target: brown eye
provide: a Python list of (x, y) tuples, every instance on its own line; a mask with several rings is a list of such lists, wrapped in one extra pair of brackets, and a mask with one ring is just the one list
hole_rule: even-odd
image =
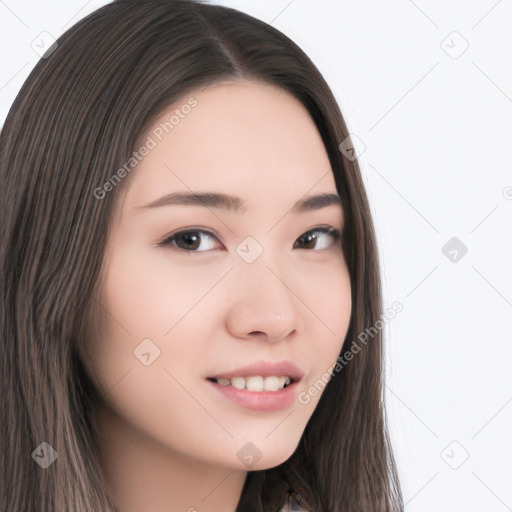
[[(209, 251), (208, 247), (212, 241), (218, 239), (211, 233), (204, 230), (195, 229), (193, 230), (184, 230), (173, 234), (158, 244), (158, 246), (170, 247), (179, 250), (191, 252), (204, 252)], [(207, 249), (203, 248), (199, 249), (200, 247), (204, 247), (206, 244)]]
[[(294, 248), (307, 249), (312, 249), (321, 250), (329, 247), (338, 241), (341, 235), (340, 231), (332, 227), (323, 227), (310, 230), (299, 237), (294, 245)], [(303, 244), (303, 247), (296, 247), (297, 244)]]

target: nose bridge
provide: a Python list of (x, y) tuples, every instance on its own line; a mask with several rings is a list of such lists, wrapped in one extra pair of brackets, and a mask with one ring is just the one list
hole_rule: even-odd
[(265, 251), (250, 264), (241, 257), (237, 262), (233, 278), (237, 281), (228, 318), (228, 326), (234, 336), (245, 338), (256, 334), (265, 335), (269, 341), (276, 341), (285, 337), (296, 331), (301, 333), (304, 328), (304, 321), (302, 317), (297, 298), (293, 292), (293, 283), (289, 283), (279, 268), (277, 258), (272, 258), (269, 251)]

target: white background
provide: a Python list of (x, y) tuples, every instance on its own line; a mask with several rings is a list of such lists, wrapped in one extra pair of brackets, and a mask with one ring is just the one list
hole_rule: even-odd
[[(392, 439), (399, 468), (407, 512), (512, 511), (512, 335), (512, 1), (392, 1), (232, 0), (215, 2), (240, 9), (275, 26), (297, 42), (316, 63), (333, 90), (350, 129), (362, 141), (359, 158), (376, 225), (383, 275), (385, 309), (398, 300), (404, 310), (386, 325), (387, 371), (386, 389)], [(39, 57), (34, 49), (44, 30), (56, 38), (74, 23), (107, 1), (40, 1), (0, 0), (1, 33), (0, 124), (4, 121), (11, 103)], [(452, 262), (441, 250), (455, 236), (467, 247), (468, 253)]]

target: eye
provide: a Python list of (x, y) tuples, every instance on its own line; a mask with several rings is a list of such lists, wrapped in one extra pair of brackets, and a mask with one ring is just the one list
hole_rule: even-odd
[(169, 246), (176, 249), (191, 252), (204, 252), (212, 249), (212, 240), (219, 240), (213, 234), (207, 231), (199, 229), (193, 229), (191, 230), (185, 230), (177, 232), (168, 237), (156, 245), (161, 246)]
[(297, 248), (310, 249), (314, 249), (318, 250), (325, 249), (336, 243), (340, 240), (341, 234), (340, 230), (332, 227), (317, 227), (305, 233), (298, 238), (294, 247), (295, 249), (297, 242), (306, 246)]
[[(215, 241), (220, 243), (217, 237), (210, 232), (202, 229), (189, 229), (176, 232), (157, 244), (157, 246), (170, 248), (192, 253), (193, 252), (207, 252), (215, 249)], [(332, 227), (317, 227), (301, 235), (294, 244), (293, 248), (318, 250), (325, 249), (333, 245), (340, 240), (341, 235), (340, 230)]]

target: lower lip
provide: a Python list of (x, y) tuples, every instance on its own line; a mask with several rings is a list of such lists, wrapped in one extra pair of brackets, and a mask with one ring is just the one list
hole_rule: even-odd
[(275, 391), (260, 391), (260, 392), (238, 389), (230, 385), (224, 386), (212, 381), (207, 381), (211, 385), (227, 398), (241, 406), (251, 410), (271, 412), (285, 409), (291, 406), (295, 400), (297, 387), (297, 382), (292, 383), (281, 390)]

